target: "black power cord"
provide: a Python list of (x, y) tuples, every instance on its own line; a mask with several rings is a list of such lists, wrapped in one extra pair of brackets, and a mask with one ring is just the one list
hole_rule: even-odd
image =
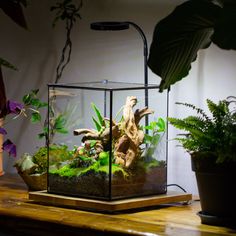
[[(177, 184), (167, 184), (166, 187), (170, 187), (174, 186), (180, 188), (183, 192), (187, 193), (187, 192), (184, 188)], [(186, 201), (182, 202), (182, 205), (187, 205), (191, 204), (191, 201)]]
[(187, 192), (184, 188), (177, 184), (167, 184), (166, 186), (168, 187), (175, 186), (181, 189), (182, 191), (186, 193)]

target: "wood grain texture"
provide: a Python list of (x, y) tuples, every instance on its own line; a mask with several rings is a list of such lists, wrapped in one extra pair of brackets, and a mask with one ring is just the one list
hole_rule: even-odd
[(165, 204), (177, 202), (187, 202), (193, 199), (191, 194), (184, 193), (170, 192), (166, 194), (162, 194), (153, 196), (140, 197), (109, 201), (80, 198), (54, 194), (49, 193), (45, 190), (43, 191), (39, 191), (29, 192), (29, 199), (41, 203), (65, 207), (69, 207), (79, 209), (90, 210), (110, 213), (114, 213), (118, 211), (128, 210), (141, 208), (162, 205), (160, 204)]
[(5, 175), (0, 178), (0, 232), (7, 232), (16, 235), (45, 235), (61, 235), (136, 235), (155, 236), (159, 235), (204, 236), (236, 235), (236, 231), (228, 228), (204, 225), (200, 224), (200, 219), (196, 214), (200, 209), (199, 202), (194, 200), (190, 205), (174, 204), (170, 204), (156, 208), (144, 209), (141, 211), (129, 211), (113, 215), (70, 209), (62, 208), (51, 206), (35, 204), (28, 199), (28, 195), (27, 188), (18, 176), (13, 176)]

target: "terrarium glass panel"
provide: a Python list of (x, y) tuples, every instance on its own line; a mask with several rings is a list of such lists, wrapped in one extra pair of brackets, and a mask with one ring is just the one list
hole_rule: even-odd
[(167, 126), (166, 122), (167, 116), (167, 93), (158, 93), (158, 86), (150, 85), (145, 87), (141, 84), (133, 84), (103, 81), (97, 82), (74, 84), (55, 84), (49, 85), (48, 154), (48, 192), (53, 193), (79, 197), (109, 200), (160, 194), (166, 193), (167, 175)]

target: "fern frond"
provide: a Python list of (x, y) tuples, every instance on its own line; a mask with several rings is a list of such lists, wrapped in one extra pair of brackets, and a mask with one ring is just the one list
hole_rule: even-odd
[(178, 140), (176, 141), (180, 142), (184, 149), (186, 149), (188, 151), (192, 151), (194, 152), (199, 151), (198, 144), (194, 141), (196, 140), (192, 140), (183, 138), (177, 138), (174, 140)]
[(220, 101), (218, 104), (215, 103), (209, 99), (207, 99), (207, 105), (209, 110), (213, 116), (214, 121), (220, 123), (221, 123), (224, 118), (229, 112), (229, 108), (228, 106), (229, 104), (230, 103), (225, 100)]
[(211, 124), (211, 122), (207, 121), (203, 118), (198, 116), (189, 116), (183, 120), (188, 123), (193, 125), (194, 126), (198, 129), (204, 130), (206, 126), (212, 125)]
[(184, 119), (172, 118), (168, 118), (168, 120), (170, 123), (172, 125), (177, 128), (181, 130), (183, 130), (187, 131), (191, 133), (192, 132), (203, 132), (205, 124), (200, 120), (202, 119), (195, 119), (195, 121), (193, 117), (188, 117)]
[(217, 103), (215, 103), (209, 99), (207, 99), (207, 105), (212, 117), (211, 119), (205, 114), (203, 110), (191, 104), (185, 103), (176, 103), (182, 105), (189, 107), (197, 112), (200, 116), (189, 116), (183, 119), (173, 118), (168, 118), (169, 123), (179, 129), (187, 132), (184, 134), (180, 134), (181, 137), (176, 138), (188, 152), (211, 152), (218, 156), (217, 162), (234, 161), (236, 162), (236, 110), (229, 109), (232, 103), (236, 104), (236, 97), (231, 96), (226, 100), (222, 100)]
[(192, 110), (196, 111), (198, 114), (202, 115), (205, 119), (210, 121), (212, 119), (209, 117), (208, 116), (203, 110), (203, 109), (200, 108), (195, 106), (195, 105), (187, 103), (176, 102), (177, 105), (182, 105), (187, 107), (192, 108)]

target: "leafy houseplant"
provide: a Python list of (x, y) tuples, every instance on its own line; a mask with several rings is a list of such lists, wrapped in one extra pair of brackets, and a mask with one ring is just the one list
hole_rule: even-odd
[[(23, 100), (24, 106), (28, 108), (27, 110), (31, 110), (30, 117), (31, 122), (41, 124), (42, 130), (38, 135), (39, 139), (45, 138), (45, 146), (40, 147), (32, 156), (26, 153), (15, 163), (15, 166), (22, 177), (28, 186), (30, 190), (41, 190), (46, 189), (47, 185), (47, 146), (48, 144), (50, 146), (49, 151), (51, 156), (53, 156), (55, 160), (57, 155), (62, 161), (71, 157), (70, 153), (67, 149), (67, 145), (53, 145), (54, 135), (58, 133), (65, 134), (69, 131), (67, 129), (70, 121), (68, 113), (72, 117), (74, 112), (66, 110), (62, 112), (58, 109), (49, 108), (50, 113), (54, 113), (54, 119), (49, 121), (47, 120), (48, 114), (43, 123), (40, 109), (46, 107), (48, 104), (39, 100), (37, 96), (38, 94), (38, 90), (32, 90), (31, 93), (24, 95)], [(78, 6), (74, 5), (72, 0), (58, 0), (55, 5), (50, 8), (50, 11), (56, 11), (56, 15), (53, 22), (53, 27), (55, 27), (57, 22), (61, 20), (65, 22), (66, 36), (65, 43), (62, 49), (59, 62), (56, 69), (56, 74), (55, 83), (58, 83), (62, 76), (63, 71), (70, 61), (72, 49), (71, 33), (78, 17), (81, 18), (79, 12), (82, 6), (82, 0), (80, 2)], [(51, 101), (55, 100), (56, 96), (70, 96), (67, 94), (58, 94), (55, 89), (49, 99)]]
[(230, 107), (236, 103), (236, 97), (231, 97), (220, 101), (217, 104), (208, 99), (207, 104), (209, 110), (212, 116), (207, 115), (202, 109), (198, 108), (191, 104), (185, 103), (177, 103), (186, 106), (194, 110), (199, 114), (196, 116), (189, 116), (183, 119), (173, 118), (169, 118), (169, 122), (175, 127), (182, 130), (187, 131), (187, 133), (181, 134), (180, 137), (176, 138), (191, 155), (192, 168), (196, 175), (200, 198), (202, 210), (199, 214), (203, 223), (220, 225), (235, 226), (236, 220), (235, 211), (236, 213), (235, 192), (231, 184), (236, 178), (236, 112), (235, 108)]
[[(2, 160), (3, 156), (3, 151), (7, 151), (10, 155), (16, 156), (16, 147), (12, 142), (12, 141), (8, 139), (4, 142), (3, 141), (3, 135), (7, 135), (7, 131), (3, 128), (5, 119), (7, 115), (12, 114), (18, 114), (20, 113), (23, 106), (19, 103), (8, 100), (6, 95), (5, 86), (2, 73), (2, 66), (12, 69), (16, 70), (15, 66), (14, 66), (4, 59), (0, 57), (0, 176), (4, 173), (3, 170)], [(1, 0), (0, 5), (0, 9), (15, 22), (15, 23), (24, 28), (27, 29), (27, 26), (23, 12), (23, 8), (22, 6), (26, 7), (28, 5), (27, 4), (26, 0), (17, 0), (19, 1), (11, 0)]]
[[(32, 155), (25, 153), (21, 156), (21, 158), (16, 161), (14, 165), (16, 168), (19, 174), (27, 185), (30, 190), (41, 190), (46, 188), (47, 178), (46, 174), (47, 160), (47, 147), (41, 147)], [(31, 92), (23, 96), (22, 101), (24, 105), (24, 109), (22, 111), (25, 117), (29, 117), (31, 122), (34, 124), (37, 123), (41, 123), (41, 108), (47, 107), (47, 103), (43, 102), (38, 98), (38, 94), (39, 90), (32, 90)], [(47, 130), (43, 128), (43, 130), (38, 136), (39, 138), (46, 137)]]
[[(224, 224), (236, 225), (235, 214), (236, 209), (234, 192), (230, 193), (232, 189), (230, 182), (236, 178), (235, 173), (236, 164), (235, 157), (235, 111), (229, 111), (230, 102), (225, 100), (215, 104), (208, 99), (208, 107), (214, 118), (208, 117), (203, 111), (190, 104), (185, 105), (197, 111), (201, 115), (196, 117), (191, 116), (184, 119), (170, 119), (170, 123), (179, 128), (189, 132), (178, 140), (185, 146), (183, 147), (191, 153), (193, 170), (196, 171), (197, 182), (204, 178), (205, 187), (198, 182), (199, 191), (202, 209), (201, 216), (203, 223)], [(234, 24), (236, 20), (236, 1), (232, 0), (189, 0), (175, 8), (175, 10), (157, 24), (154, 31), (148, 62), (149, 68), (156, 74), (161, 77), (160, 90), (169, 89), (171, 85), (181, 80), (188, 75), (191, 68), (191, 63), (196, 60), (198, 51), (207, 48), (213, 43), (223, 49), (236, 49), (236, 33)], [(221, 209), (216, 210), (215, 205), (221, 206)], [(218, 191), (221, 186), (227, 189)], [(206, 204), (205, 199), (210, 199)], [(205, 194), (205, 190), (209, 190), (209, 192)], [(233, 169), (232, 172), (227, 169)], [(213, 189), (214, 185), (218, 187)]]
[(160, 91), (167, 89), (173, 84), (187, 76), (191, 67), (191, 64), (197, 57), (198, 50), (208, 48), (212, 42), (213, 43), (223, 49), (236, 49), (236, 32), (235, 28), (236, 14), (236, 1), (232, 0), (189, 0), (180, 5), (170, 14), (159, 22), (156, 26), (154, 32), (148, 60), (148, 66), (154, 73), (161, 77)]
[(55, 160), (59, 157), (63, 160), (70, 158), (69, 152), (66, 145), (53, 145), (53, 139), (56, 133), (64, 134), (68, 132), (66, 126), (68, 126), (67, 122), (68, 120), (66, 113), (73, 115), (73, 112), (63, 111), (65, 112), (58, 112), (55, 108), (53, 113), (56, 113), (55, 118), (49, 122), (50, 130), (49, 132), (47, 127), (45, 127), (45, 123), (42, 119), (41, 110), (49, 105), (38, 98), (38, 94), (39, 90), (33, 90), (29, 93), (23, 96), (23, 101), (24, 107), (23, 111), (25, 116), (30, 118), (31, 123), (41, 125), (42, 131), (38, 135), (39, 139), (45, 138), (45, 145), (37, 149), (36, 152), (31, 155), (25, 152), (15, 163), (14, 167), (15, 166), (19, 174), (23, 179), (31, 191), (37, 190), (41, 190), (46, 189), (47, 183), (47, 168), (48, 164), (47, 159), (47, 154), (48, 150), (47, 145), (48, 143), (50, 146), (49, 151), (51, 156), (53, 156), (53, 160)]

